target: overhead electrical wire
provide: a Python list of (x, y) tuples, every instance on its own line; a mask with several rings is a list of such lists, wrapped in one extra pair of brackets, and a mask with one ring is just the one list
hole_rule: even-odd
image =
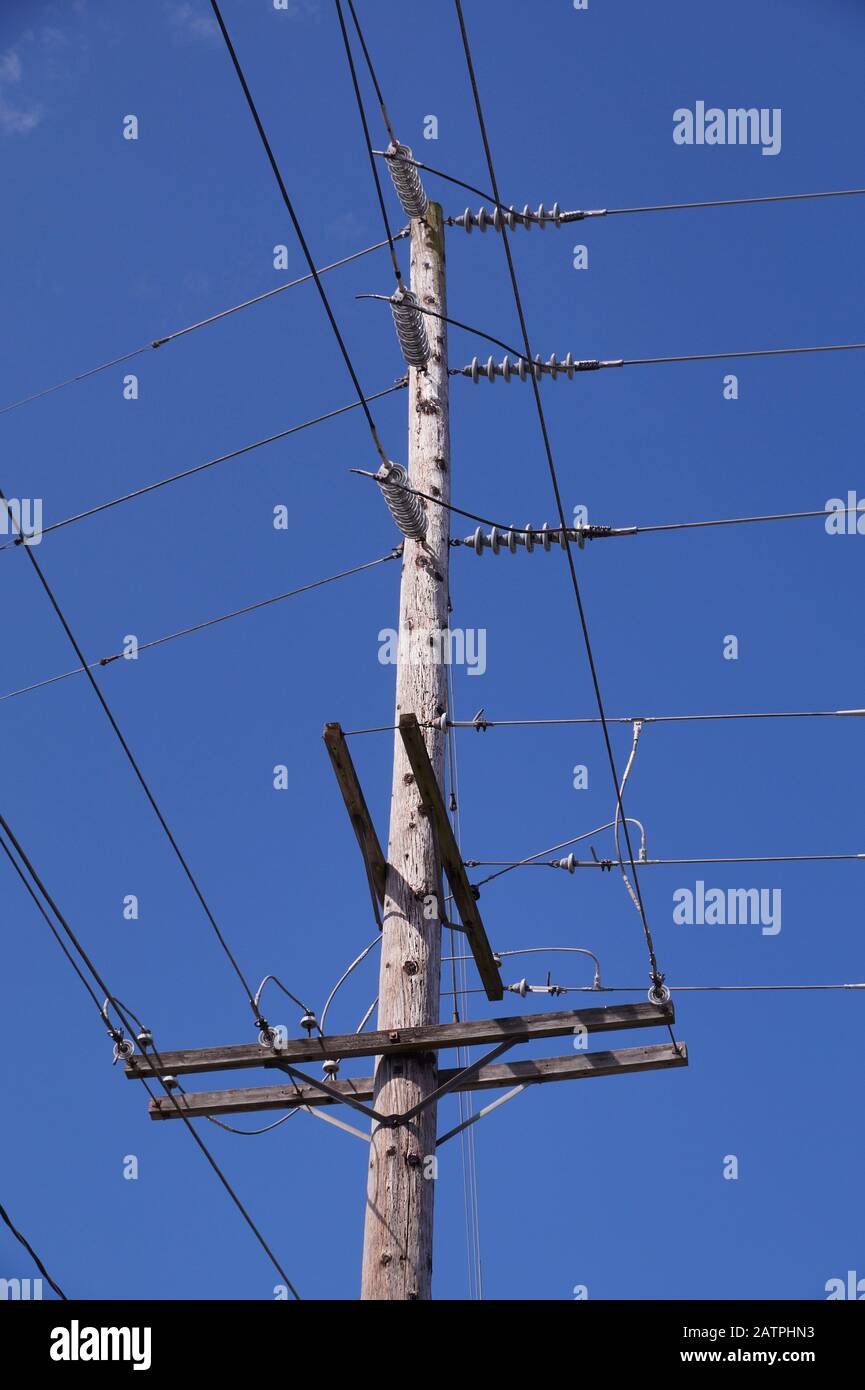
[[(732, 985), (665, 985), (670, 992), (753, 992), (818, 991), (865, 990), (865, 982), (847, 983), (805, 984), (754, 984)], [(603, 985), (582, 986), (565, 985), (554, 987), (557, 993), (586, 993), (590, 994), (607, 993), (645, 993), (645, 986), (615, 986)], [(547, 986), (529, 986), (526, 992), (546, 992)], [(484, 993), (484, 989), (471, 987), (460, 993)], [(515, 993), (513, 989), (506, 992)]]
[[(369, 161), (390, 253), (393, 271), (398, 286), (402, 284), (402, 274), (395, 248), (381, 183), (373, 151), (373, 147), (355, 66), (340, 0), (335, 0), (336, 11), (348, 63)], [(367, 60), (372, 71), (371, 63), (367, 53)], [(355, 22), (360, 34), (360, 29), (355, 16)]]
[[(4, 816), (0, 812), (0, 827), (12, 845), (29, 879), (104, 995), (107, 1002), (101, 1008), (92, 987), (87, 990), (94, 1000), (103, 1023), (108, 1023), (107, 1010), (109, 1002), (131, 1038), (135, 1034), (123, 1005), (110, 990), (30, 860)], [(156, 1079), (177, 1110), (185, 1126), (263, 1250), (296, 1300), (301, 1299), (299, 1294), (251, 1216), (217, 1162), (191, 1122), (171, 1089), (159, 1074)], [(44, 905), (28, 885), (28, 889), (42, 916), (52, 929), (52, 934), (57, 935)], [(109, 1035), (113, 1037), (116, 1049), (123, 1036), (109, 1025)], [(141, 1075), (140, 1079), (151, 1099), (155, 1097), (146, 1076)], [(25, 877), (7, 849), (7, 853), (20, 877)], [(159, 1054), (151, 1040), (150, 1046), (158, 1059)], [(0, 842), (6, 848), (1, 837)]]
[[(348, 404), (209, 460), (69, 516), (57, 522), (41, 527), (39, 536), (44, 536), (185, 479), (198, 474), (219, 464), (245, 455), (264, 446), (278, 441), (359, 408), (359, 402), (355, 401)], [(408, 378), (402, 377), (390, 386), (365, 398), (369, 402), (378, 400), (406, 387)], [(1, 551), (23, 544), (20, 536), (0, 545)]]
[[(847, 860), (865, 860), (865, 852), (841, 852), (837, 853), (777, 855), (658, 858), (639, 858), (640, 867), (686, 865), (832, 861)], [(532, 867), (549, 867), (573, 872), (578, 869), (597, 869), (608, 871), (618, 862), (613, 858), (586, 860), (577, 860), (569, 855), (568, 860), (538, 862), (536, 858), (528, 858), (517, 861), (468, 859), (464, 861), (467, 867), (486, 867), (503, 866), (508, 869)]]
[[(667, 715), (607, 716), (608, 724), (633, 724), (637, 718), (642, 724), (743, 720), (860, 717), (865, 716), (865, 708), (859, 709), (852, 708), (832, 710), (732, 712)], [(596, 724), (600, 722), (597, 716), (553, 719), (499, 720), (448, 721), (450, 726), (457, 729), (471, 729), (479, 731), (497, 727), (542, 727)], [(383, 726), (379, 729), (346, 731), (346, 737), (361, 733), (391, 731), (395, 726)]]
[[(138, 654), (173, 641), (310, 591), (352, 576), (399, 558), (402, 550), (399, 546), (386, 555), (287, 591), (189, 626), (138, 645), (137, 650)], [(83, 673), (107, 666), (123, 659), (124, 654), (120, 652), (77, 667), (70, 670), (9, 692), (0, 696), (0, 703), (24, 694), (28, 694)]]
[[(31, 546), (23, 546), (24, 550), (67, 638), (138, 781), (141, 786), (174, 853), (202, 908), (219, 943), (243, 989), (258, 1026), (262, 1024), (254, 1004), (251, 991), (241, 968), (229, 947), (203, 892), (162, 812), (158, 803), (84, 655), (61, 606), (38, 561)], [(4, 493), (0, 489), (0, 498), (10, 519), (12, 514)]]
[[(581, 541), (716, 527), (723, 527), (742, 524), (831, 517), (852, 514), (859, 516), (865, 515), (860, 505), (835, 508), (824, 508), (805, 511), (683, 522), (616, 527), (605, 525), (589, 525), (566, 527), (569, 537), (580, 545)], [(461, 508), (405, 483), (404, 491), (455, 514), (489, 527), (491, 532), (498, 532), (498, 543), (506, 549), (509, 536), (532, 538), (532, 542), (540, 545), (548, 540), (561, 545), (562, 529), (557, 527), (522, 527), (496, 521)], [(491, 542), (486, 538), (479, 544), (478, 535), (461, 540), (454, 538), (450, 543), (452, 547), (473, 546), (480, 551), (485, 547), (491, 548)], [(367, 470), (353, 468), (349, 472), (376, 481), (376, 475)]]
[[(556, 468), (537, 381), (532, 373), (533, 392), (551, 480), (562, 529), (565, 534), (565, 550), (598, 709), (601, 720), (606, 749), (617, 800), (623, 821), (623, 827), (649, 960), (650, 973), (654, 988), (662, 988), (663, 982), (657, 962), (653, 940), (642, 897), (627, 820), (619, 789), (619, 780), (609, 732), (606, 722), (602, 695), (579, 584), (569, 541), (563, 503)], [(496, 202), (501, 203), (495, 170), (462, 9), (461, 0), (454, 0), (461, 37), (488, 169)], [(502, 236), (511, 284), (521, 328), (526, 359), (532, 360), (532, 353), (507, 230), (503, 228)]]
[(0, 1204), (0, 1217), (15, 1238), (31, 1256), (40, 1273), (61, 1300), (68, 1301), (67, 1296), (48, 1272), (43, 1262), (33, 1247), (23, 1234), (14, 1225), (4, 1205)]
[[(846, 189), (763, 196), (750, 196), (739, 198), (704, 200), (628, 207), (568, 210), (550, 214), (540, 220), (561, 223), (573, 222), (590, 218), (683, 210), (689, 210), (865, 196), (865, 188)], [(489, 202), (501, 213), (511, 213), (513, 208), (497, 201), (493, 194), (413, 157), (405, 160), (409, 164), (477, 195)], [(387, 160), (393, 157), (388, 151), (374, 150), (374, 155)], [(446, 224), (455, 225), (456, 219), (448, 216)]]
[[(307, 282), (314, 278), (312, 272), (304, 275), (184, 327), (159, 337), (117, 356), (109, 361), (83, 371), (54, 385), (49, 386), (0, 408), (1, 415), (90, 378), (147, 352), (159, 348), (187, 335)], [(373, 252), (387, 247), (390, 243), (386, 239), (317, 269), (317, 274), (321, 275), (350, 263)], [(393, 235), (393, 240), (403, 239), (409, 235), (409, 229), (405, 228)]]
[(390, 461), (381, 443), (374, 420), (351, 358), (315, 265), (291, 199), (232, 42), (224, 22), (217, 0), (209, 0), (233, 66), (273, 173), (325, 311), (364, 413), (375, 448), (383, 464), (389, 467)]

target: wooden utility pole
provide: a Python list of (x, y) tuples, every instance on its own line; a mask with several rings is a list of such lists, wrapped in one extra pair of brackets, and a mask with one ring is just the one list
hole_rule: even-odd
[[(395, 733), (377, 1028), (383, 1033), (438, 1023), (441, 964), (441, 920), (444, 903), (434, 827), (424, 810), (401, 736)], [(431, 1298), (434, 1189), (429, 1160), (435, 1155), (437, 1106), (433, 1101), (408, 1123), (392, 1128), (375, 1123), (370, 1148), (361, 1298), (394, 1301)], [(427, 505), (426, 549), (414, 540), (405, 540), (401, 579), (395, 724), (406, 713), (414, 713), (422, 726), (447, 710), (447, 637), (449, 602), (449, 512), (443, 507)], [(443, 320), (424, 316), (432, 352), (425, 370), (409, 369), (408, 467), (410, 486), (448, 502), (450, 498), (450, 446), (448, 392), (447, 328)], [(404, 1113), (431, 1094), (438, 1084), (436, 1053), (378, 1057), (374, 1085), (374, 1108), (383, 1115)], [(446, 315), (444, 228), (441, 206), (431, 203), (424, 218), (411, 221), (411, 288), (421, 306)], [(442, 784), (446, 733), (424, 727), (423, 736), (438, 783)], [(430, 895), (435, 895), (436, 915), (431, 915)]]

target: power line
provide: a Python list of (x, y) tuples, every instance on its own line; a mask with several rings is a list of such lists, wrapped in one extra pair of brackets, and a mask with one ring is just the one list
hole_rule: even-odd
[[(395, 145), (398, 144), (394, 130), (386, 108), (382, 91), (358, 17), (353, 0), (347, 0), (350, 12), (358, 37), (373, 86), (375, 90), (381, 113), (388, 135)], [(413, 163), (416, 161), (408, 160), (407, 162)]]
[[(854, 982), (850, 983), (806, 984), (755, 984), (733, 985), (664, 985), (670, 992), (692, 992), (813, 991), (865, 990), (865, 983)], [(553, 986), (557, 993), (584, 993), (588, 994), (609, 993), (644, 993), (645, 986), (606, 986), (602, 985), (580, 986)], [(526, 992), (548, 992), (548, 986), (528, 986)], [(473, 987), (460, 990), (460, 994), (483, 993), (483, 989)], [(508, 992), (520, 992), (510, 987), (505, 987)]]
[[(475, 385), (484, 378), (492, 382), (499, 375), (508, 382), (515, 376), (522, 381), (530, 379), (534, 382), (547, 374), (555, 380), (562, 374), (572, 380), (576, 374), (607, 369), (635, 366), (700, 362), (741, 358), (756, 358), (855, 351), (865, 349), (865, 343), (842, 344), (793, 347), (657, 357), (638, 359), (576, 359), (570, 352), (561, 360), (554, 354), (545, 362), (538, 353), (533, 359), (512, 349), (516, 360), (512, 363), (507, 357), (499, 364), (490, 356), (484, 364), (476, 357), (463, 368), (450, 368), (449, 375), (469, 377)], [(498, 340), (476, 329), (471, 329), (479, 335), (502, 346)]]
[[(34, 554), (32, 547), (25, 546), (24, 550), (50, 603), (107, 718), (187, 878), (195, 893), (222, 948), (244, 990), (258, 1025), (261, 1025), (249, 986), (215, 919), (197, 880), (179, 846), (107, 702), (103, 693), (92, 672), (74, 635), (56, 596)], [(11, 511), (4, 493), (0, 489), (0, 499), (6, 507), (7, 514), (11, 519)]]
[(389, 466), (389, 460), (380, 441), (375, 424), (347, 348), (315, 265), (277, 162), (216, 0), (209, 0), (261, 141), (323, 305), (366, 418), (375, 447), (383, 463)]
[[(294, 426), (179, 472), (41, 528), (41, 535), (45, 535), (103, 512), (209, 469), (219, 464), (242, 456), (262, 447), (359, 408), (360, 403), (355, 401)], [(406, 387), (408, 378), (403, 377), (387, 388), (365, 398), (368, 402), (378, 400)], [(21, 536), (0, 545), (2, 551), (23, 543)]]
[[(584, 525), (566, 528), (569, 538), (581, 545), (584, 541), (656, 533), (788, 520), (838, 516), (847, 514), (862, 515), (862, 509), (859, 505), (836, 508), (824, 508), (805, 511), (683, 522), (615, 527), (607, 525)], [(465, 518), (490, 528), (490, 537), (483, 537), (478, 533), (462, 540), (452, 539), (451, 546), (473, 546), (480, 554), (485, 547), (497, 550), (499, 546), (507, 548), (510, 537), (530, 539), (533, 545), (543, 543), (547, 549), (551, 542), (561, 545), (562, 529), (553, 527), (520, 527), (496, 521), (458, 507), (433, 495), (410, 486), (402, 484), (404, 491)], [(377, 481), (376, 475), (367, 470), (352, 468), (351, 473)], [(517, 544), (525, 543), (518, 538)]]
[[(401, 549), (397, 547), (386, 555), (379, 558), (253, 603), (138, 645), (137, 653), (145, 651), (247, 614), (373, 568), (400, 557)], [(47, 687), (76, 675), (112, 664), (123, 658), (123, 652), (107, 656), (0, 696), (0, 702)]]
[(30, 1243), (14, 1225), (5, 1207), (0, 1203), (0, 1217), (13, 1235), (28, 1252), (42, 1275), (61, 1300), (68, 1301), (67, 1296), (60, 1287), (49, 1274), (44, 1264)]
[[(560, 488), (537, 381), (532, 373), (533, 391), (550, 475), (565, 541), (564, 545), (579, 615), (579, 619), (588, 660), (618, 806), (623, 820), (625, 837), (649, 959), (651, 976), (655, 987), (662, 985), (634, 859), (627, 820), (622, 802), (617, 769), (605, 716), (602, 696), (579, 585), (569, 540)], [(455, 7), (489, 173), (496, 202), (501, 202), (497, 180), (462, 9), (461, 0), (455, 0)], [(531, 347), (508, 236), (507, 229), (503, 227), (502, 236), (511, 284), (521, 328), (526, 359), (532, 360)]]
[(623, 215), (657, 212), (788, 202), (852, 197), (865, 195), (865, 188), (848, 189), (727, 199), (603, 209), (584, 214), (588, 216)]
[[(96, 1008), (114, 1040), (116, 1049), (124, 1041), (122, 1033), (111, 1027), (106, 1012), (110, 1003), (127, 1032), (132, 1036), (134, 1032), (123, 1005), (110, 991), (62, 912), (48, 890), (5, 818), (0, 812), (0, 825), (13, 846), (30, 879), (106, 997), (105, 1005), (101, 1009), (96, 998)], [(157, 1079), (177, 1110), (182, 1121), (271, 1262), (297, 1301), (300, 1296), (221, 1168), (179, 1104), (173, 1092), (160, 1075)], [(152, 1100), (154, 1095), (146, 1076), (141, 1075), (140, 1079)], [(31, 891), (43, 918), (48, 919), (46, 910)], [(155, 1045), (151, 1043), (154, 1054), (159, 1058)], [(92, 988), (87, 991), (95, 998)]]
[[(587, 210), (554, 210), (533, 216), (538, 222), (565, 223), (607, 216), (760, 204), (839, 198), (865, 195), (865, 188), (849, 189), (726, 199), (614, 208), (603, 208)], [(408, 157), (405, 162), (485, 199), (502, 214), (514, 213), (515, 209), (499, 202), (488, 192), (420, 160)], [(447, 217), (446, 225), (463, 225), (462, 219)], [(374, 155), (387, 159), (393, 158), (388, 152), (375, 150)], [(518, 222), (525, 214), (516, 213)]]
[(704, 354), (696, 354), (635, 359), (623, 359), (622, 366), (653, 365), (672, 363), (693, 362), (739, 358), (766, 357), (865, 350), (865, 342), (844, 344), (796, 347)]
[[(0, 408), (0, 415), (4, 414), (94, 376), (145, 353), (154, 350), (200, 329), (298, 286), (311, 280), (315, 277), (310, 273), (269, 290), (179, 329), (152, 340), (97, 366), (85, 370), (65, 380), (43, 389)], [(321, 275), (350, 263), (373, 252), (387, 247), (389, 243), (386, 239), (317, 269), (317, 273)], [(409, 233), (409, 228), (404, 228), (394, 235), (394, 240), (405, 238)]]
[[(828, 853), (822, 854), (772, 855), (680, 858), (639, 858), (640, 867), (712, 864), (728, 864), (857, 860), (865, 860), (865, 853)], [(613, 859), (576, 860), (572, 855), (567, 860), (538, 862), (532, 859), (523, 859), (518, 861), (466, 859), (466, 867), (487, 867), (504, 866), (508, 869), (535, 867), (551, 867), (572, 872), (578, 869), (598, 869), (608, 872), (617, 861)]]
[[(865, 709), (839, 709), (828, 710), (733, 712), (698, 714), (619, 716), (607, 716), (607, 724), (632, 724), (637, 721), (643, 724), (743, 720), (854, 717), (865, 717)], [(552, 719), (489, 720), (485, 718), (468, 721), (448, 721), (448, 726), (458, 729), (472, 729), (482, 732), (489, 728), (502, 727), (544, 727), (578, 725), (593, 725), (601, 722), (597, 716)], [(356, 734), (389, 731), (396, 726), (382, 726), (377, 729), (346, 731), (346, 737)]]
[[(340, 0), (335, 0), (336, 11), (350, 72), (357, 106), (361, 122), (369, 161), (390, 253), (395, 278), (398, 286), (402, 284), (402, 272), (397, 258), (382, 188), (374, 155), (372, 143), (348, 35), (346, 28)], [(352, 4), (352, 12), (371, 73), (372, 67)], [(380, 98), (380, 104), (384, 112), (384, 105)], [(376, 89), (380, 92), (376, 81)]]

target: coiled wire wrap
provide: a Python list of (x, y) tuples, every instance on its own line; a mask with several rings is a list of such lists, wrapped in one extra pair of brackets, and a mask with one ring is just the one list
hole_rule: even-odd
[(428, 520), (420, 498), (408, 489), (408, 474), (401, 465), (391, 462), (386, 469), (384, 463), (375, 476), (385, 501), (398, 527), (407, 538), (422, 542), (426, 536)]
[(431, 349), (423, 314), (418, 307), (414, 294), (401, 285), (390, 298), (390, 305), (401, 350), (408, 365), (420, 369), (425, 367), (431, 355)]
[(398, 197), (405, 213), (412, 218), (420, 218), (425, 217), (429, 204), (417, 167), (408, 162), (413, 158), (412, 149), (392, 139), (385, 152), (388, 168)]

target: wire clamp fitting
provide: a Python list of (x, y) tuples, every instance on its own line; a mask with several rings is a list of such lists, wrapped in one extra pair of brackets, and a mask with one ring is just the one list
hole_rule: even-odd
[(659, 1006), (669, 1002), (671, 995), (669, 988), (664, 984), (665, 976), (660, 974), (653, 977), (653, 983), (648, 993), (648, 998), (649, 1002)]
[(114, 1042), (112, 1061), (112, 1066), (117, 1064), (120, 1061), (127, 1061), (134, 1055), (135, 1049), (135, 1044), (130, 1040), (122, 1037)]

